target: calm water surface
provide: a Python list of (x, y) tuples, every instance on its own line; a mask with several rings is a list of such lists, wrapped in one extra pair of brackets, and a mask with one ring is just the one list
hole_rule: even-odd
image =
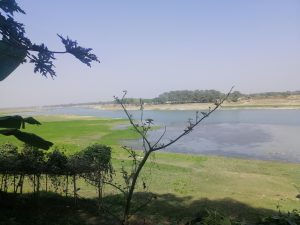
[[(231, 156), (269, 160), (277, 160), (295, 162), (300, 162), (300, 110), (268, 109), (269, 110), (252, 109), (250, 110), (242, 109), (240, 110), (220, 110), (214, 113), (191, 133), (169, 148), (164, 151), (173, 152), (181, 152), (186, 153)], [(167, 126), (167, 133), (163, 141), (167, 142), (175, 137), (186, 127), (188, 118), (195, 118), (195, 111), (144, 111), (144, 118), (149, 118), (154, 119), (156, 125)], [(94, 109), (75, 107), (60, 107), (41, 110), (31, 114), (66, 114), (90, 116), (109, 118), (125, 118), (123, 111), (98, 110)], [(158, 130), (150, 133), (150, 139), (154, 141), (161, 135), (162, 130)], [(133, 142), (123, 142), (134, 147), (140, 147), (138, 140)], [(139, 119), (139, 112), (131, 111), (135, 119)]]

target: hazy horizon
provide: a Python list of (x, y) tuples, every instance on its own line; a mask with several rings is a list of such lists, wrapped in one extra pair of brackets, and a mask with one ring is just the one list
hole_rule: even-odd
[(105, 101), (112, 100), (114, 95), (122, 95), (122, 90), (127, 89), (129, 97), (153, 98), (164, 92), (175, 90), (196, 90), (213, 89), (226, 92), (234, 85), (236, 90), (246, 94), (250, 93), (295, 91), (300, 89), (300, 1), (295, 0), (279, 1), (270, 0), (262, 1), (258, 0), (248, 1), (235, 0), (221, 1), (173, 1), (169, 0), (163, 1), (101, 1), (93, 0), (86, 2), (66, 0), (62, 1), (47, 1), (19, 0), (18, 3), (27, 15), (17, 15), (15, 20), (25, 24), (26, 36), (36, 43), (45, 43), (50, 49), (64, 50), (56, 34), (62, 34), (78, 41), (81, 46), (93, 48), (93, 52), (99, 57), (101, 63), (87, 67), (70, 55), (58, 55), (55, 63), (57, 76), (54, 80), (33, 72), (33, 65), (26, 63), (20, 66), (6, 79), (0, 83), (0, 108), (36, 106)]
[[(57, 103), (52, 104), (36, 105), (27, 105), (21, 106), (23, 105), (18, 106), (6, 107), (1, 107), (0, 105), (0, 109), (21, 108), (41, 107), (55, 106), (66, 105), (70, 105), (95, 103), (107, 103), (115, 101), (113, 96), (111, 99), (106, 100), (102, 100), (96, 101), (98, 100), (93, 101), (79, 102), (75, 102)], [(140, 99), (138, 98), (145, 99), (154, 99), (152, 98), (158, 97), (158, 95), (153, 97), (144, 98), (139, 96), (132, 96), (128, 95), (127, 97), (129, 98), (133, 98)], [(269, 93), (267, 92), (256, 92), (246, 93), (240, 92), (243, 94), (258, 94)], [(296, 92), (300, 91), (300, 90), (289, 90), (285, 91), (278, 91), (279, 92), (277, 93), (286, 92)], [(118, 97), (120, 97), (124, 94), (123, 91), (122, 91)], [(169, 90), (172, 91), (182, 91), (180, 90)], [(238, 90), (232, 89), (234, 90), (232, 91), (240, 91)], [(273, 92), (277, 92), (277, 91), (271, 91)], [(188, 90), (191, 91), (195, 91), (193, 90)], [(217, 89), (216, 91), (218, 91)], [(162, 94), (161, 92), (160, 94)], [(225, 95), (225, 92), (224, 93)]]

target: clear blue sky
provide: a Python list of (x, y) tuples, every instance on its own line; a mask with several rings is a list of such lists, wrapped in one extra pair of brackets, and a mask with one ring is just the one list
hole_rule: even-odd
[(19, 15), (16, 19), (25, 24), (28, 37), (34, 42), (47, 44), (49, 48), (59, 50), (63, 48), (56, 34), (67, 35), (83, 46), (91, 47), (101, 60), (101, 64), (93, 64), (91, 69), (69, 55), (58, 56), (55, 63), (57, 76), (54, 80), (33, 73), (33, 66), (25, 63), (19, 67), (5, 80), (0, 83), (0, 107), (26, 106), (111, 100), (113, 95), (121, 95), (124, 89), (128, 90), (129, 96), (148, 98), (154, 97), (165, 91), (188, 89), (215, 89), (225, 92), (233, 85), (243, 93), (274, 91), (300, 90), (300, 0), (253, 0), (249, 1), (239, 0), (196, 0), (192, 1), (162, 0), (140, 1), (89, 0), (85, 1), (75, 0), (18, 0), (19, 5), (26, 11), (27, 15)]

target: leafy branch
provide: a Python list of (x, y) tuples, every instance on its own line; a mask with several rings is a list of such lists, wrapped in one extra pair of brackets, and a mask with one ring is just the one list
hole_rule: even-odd
[(4, 116), (0, 117), (0, 134), (7, 136), (14, 136), (18, 139), (23, 142), (31, 145), (35, 147), (47, 150), (48, 149), (53, 145), (53, 143), (45, 140), (42, 138), (34, 134), (21, 131), (20, 128), (24, 129), (26, 123), (34, 125), (41, 125), (41, 123), (32, 117), (23, 118), (23, 117), (17, 115), (15, 116)]
[[(65, 48), (65, 51), (57, 51), (49, 50), (44, 43), (40, 44), (32, 43), (30, 39), (26, 37), (25, 32), (24, 24), (17, 22), (13, 17), (15, 13), (20, 13), (25, 14), (25, 11), (22, 10), (14, 0), (0, 0), (0, 35), (3, 43), (9, 47), (24, 50), (26, 54), (23, 59), (23, 62), (26, 62), (26, 58), (29, 58), (29, 63), (33, 63), (35, 67), (34, 70), (35, 74), (37, 72), (45, 76), (50, 75), (52, 78), (57, 75), (55, 74), (53, 60), (55, 60), (55, 54), (63, 54), (68, 53), (72, 55), (78, 59), (83, 63), (90, 67), (92, 62), (100, 62), (96, 55), (91, 52), (93, 48), (85, 48), (78, 45), (77, 41), (74, 41), (68, 37), (64, 38), (62, 35), (58, 35), (62, 42)], [(5, 52), (1, 52), (1, 54), (5, 54)]]
[[(69, 37), (65, 38), (58, 34), (65, 48), (65, 51), (57, 51), (49, 50), (45, 43), (39, 44), (32, 43), (30, 39), (26, 37), (25, 32), (24, 24), (17, 22), (14, 18), (14, 13), (26, 14), (18, 5), (15, 0), (0, 0), (0, 77), (0, 81), (4, 80), (20, 63), (28, 62), (34, 64), (34, 72), (39, 73), (46, 77), (49, 75), (53, 78), (56, 74), (54, 65), (55, 55), (68, 53), (74, 56), (83, 63), (90, 67), (92, 62), (100, 62), (95, 54), (91, 53), (92, 49), (79, 46), (77, 42), (70, 39)], [(25, 128), (25, 123), (35, 124), (39, 125), (40, 123), (31, 117), (23, 119), (21, 116), (2, 116), (0, 119), (0, 134), (8, 136), (12, 135), (18, 139), (26, 143), (42, 149), (48, 149), (54, 144), (34, 134), (24, 132), (19, 129)]]

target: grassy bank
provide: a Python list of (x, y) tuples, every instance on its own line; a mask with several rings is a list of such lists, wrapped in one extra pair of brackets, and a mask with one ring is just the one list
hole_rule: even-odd
[[(296, 197), (298, 193), (295, 185), (300, 185), (300, 164), (276, 162), (209, 156), (190, 155), (158, 152), (154, 155), (145, 168), (142, 177), (146, 184), (149, 191), (157, 194), (158, 198), (149, 207), (145, 213), (157, 217), (165, 216), (169, 218), (175, 213), (178, 217), (191, 216), (201, 209), (208, 207), (217, 209), (231, 215), (247, 218), (257, 216), (257, 213), (273, 212), (279, 204), (282, 210), (287, 211), (299, 207), (299, 202)], [(128, 160), (127, 153), (121, 149), (119, 141), (123, 139), (132, 139), (137, 137), (133, 130), (119, 126), (127, 122), (123, 120), (115, 120), (97, 119), (89, 117), (43, 117), (37, 118), (44, 124), (38, 127), (32, 126), (27, 126), (26, 131), (35, 133), (53, 142), (58, 146), (63, 147), (68, 155), (82, 149), (89, 144), (96, 142), (113, 146), (113, 164), (118, 175), (120, 174), (121, 160)], [(91, 198), (96, 196), (95, 190), (82, 182), (80, 182), (80, 196)], [(10, 142), (21, 144), (12, 138), (1, 137), (1, 143)], [(106, 193), (111, 192), (111, 188), (106, 188)], [(141, 186), (136, 191), (144, 191)], [(120, 181), (120, 176), (115, 179)]]
[[(109, 119), (98, 119), (91, 117), (67, 116), (39, 116), (35, 118), (41, 122), (41, 126), (28, 125), (24, 131), (37, 134), (45, 139), (55, 143), (55, 146), (64, 147), (67, 154), (71, 154), (82, 149), (88, 145), (95, 142), (108, 145), (116, 145), (120, 139), (132, 139), (138, 136), (130, 129), (118, 129), (118, 127), (127, 122), (125, 120)], [(23, 143), (12, 137), (1, 137), (0, 143), (12, 142), (20, 146)]]

